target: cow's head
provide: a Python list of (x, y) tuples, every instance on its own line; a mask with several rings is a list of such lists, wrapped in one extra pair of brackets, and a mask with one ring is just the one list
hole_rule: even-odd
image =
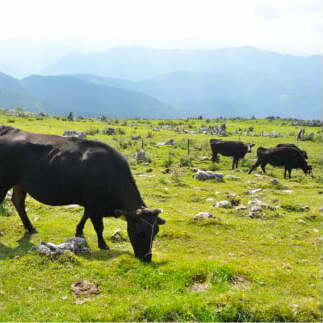
[(130, 240), (136, 257), (143, 261), (150, 262), (152, 258), (152, 247), (154, 238), (159, 231), (159, 225), (165, 224), (165, 220), (158, 216), (163, 211), (159, 209), (140, 208), (135, 211), (114, 210), (117, 217), (125, 216), (127, 223), (127, 229)]
[(304, 173), (307, 174), (312, 174), (312, 166), (310, 165), (306, 165), (303, 169)]
[(251, 153), (251, 148), (256, 145), (254, 144), (249, 144), (248, 142), (247, 147), (247, 153)]

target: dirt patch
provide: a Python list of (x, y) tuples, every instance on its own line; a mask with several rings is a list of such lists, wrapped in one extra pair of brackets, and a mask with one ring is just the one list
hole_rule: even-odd
[(233, 288), (238, 289), (245, 290), (250, 289), (251, 285), (250, 281), (244, 276), (240, 275), (236, 275), (232, 278), (231, 283)]
[(190, 287), (190, 292), (203, 292), (207, 290), (209, 286), (210, 285), (206, 282), (202, 283), (196, 282)]
[(89, 296), (94, 295), (101, 293), (100, 292), (98, 288), (98, 284), (86, 280), (82, 280), (72, 284), (71, 287), (72, 294), (75, 298), (74, 303), (77, 304), (82, 304), (86, 302), (91, 301), (93, 298)]

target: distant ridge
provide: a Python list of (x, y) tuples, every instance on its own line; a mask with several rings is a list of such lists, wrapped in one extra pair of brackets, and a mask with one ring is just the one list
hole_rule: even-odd
[(211, 118), (222, 116), (227, 117), (265, 117), (270, 115), (308, 119), (323, 119), (323, 88), (322, 55), (296, 56), (279, 54), (250, 47), (243, 47), (214, 50), (163, 50), (138, 47), (118, 47), (103, 53), (89, 54), (75, 54), (62, 58), (46, 68), (43, 72), (53, 75), (38, 75), (19, 80), (0, 73), (0, 106), (14, 107), (18, 105), (34, 111), (44, 110), (54, 114), (66, 114), (70, 111), (88, 116), (107, 115), (123, 118), (141, 117), (156, 118), (175, 118), (201, 115)]

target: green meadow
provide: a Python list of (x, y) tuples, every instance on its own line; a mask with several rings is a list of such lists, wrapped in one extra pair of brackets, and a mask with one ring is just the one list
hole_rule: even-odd
[[(162, 217), (168, 222), (160, 228), (153, 249), (153, 263), (145, 264), (135, 259), (127, 236), (125, 221), (106, 217), (104, 236), (111, 250), (98, 250), (96, 235), (90, 220), (85, 226), (85, 236), (92, 252), (87, 256), (65, 254), (54, 259), (29, 251), (33, 246), (45, 242), (61, 243), (74, 236), (76, 225), (82, 215), (82, 208), (53, 207), (41, 204), (30, 197), (26, 200), (27, 214), (40, 233), (31, 236), (26, 233), (8, 197), (4, 203), (0, 218), (0, 321), (316, 321), (322, 321), (322, 269), (323, 171), (322, 128), (295, 126), (291, 120), (268, 120), (112, 120), (102, 121), (91, 119), (67, 121), (62, 118), (16, 117), (0, 115), (0, 124), (35, 132), (62, 135), (65, 130), (87, 131), (88, 139), (99, 140), (114, 147), (126, 155), (140, 191), (148, 206), (163, 209)], [(309, 164), (313, 165), (313, 176), (307, 176), (300, 170), (294, 170), (290, 180), (283, 179), (283, 169), (267, 166), (267, 176), (258, 169), (248, 176), (249, 167), (256, 161), (256, 150), (259, 146), (272, 147), (280, 143), (294, 143), (307, 151)], [(232, 158), (221, 156), (219, 163), (212, 163), (209, 139), (219, 137), (201, 133), (185, 134), (183, 130), (196, 131), (202, 126), (217, 126), (225, 122), (229, 136), (223, 140), (238, 140), (256, 144), (239, 164), (239, 170), (231, 170)], [(87, 280), (98, 284), (100, 293), (89, 297), (79, 304), (71, 292), (71, 284), (81, 280)], [(235, 175), (238, 179), (225, 177), (223, 182), (198, 181), (192, 168), (210, 170), (228, 175)], [(269, 205), (254, 216), (249, 216), (250, 206), (248, 202), (258, 199)], [(296, 142), (296, 133), (303, 127), (307, 133), (315, 132), (315, 140)], [(247, 210), (214, 207), (214, 203), (225, 200), (240, 205), (247, 206)], [(137, 163), (135, 155), (143, 146), (148, 158), (148, 163)], [(118, 227), (127, 241), (111, 242), (110, 237)], [(214, 218), (198, 221), (193, 219), (198, 212), (210, 212)], [(281, 133), (277, 138), (256, 136), (260, 131)], [(164, 142), (170, 139), (175, 140), (175, 145), (157, 146), (157, 142)], [(115, 127), (116, 135), (105, 135), (102, 130)], [(246, 190), (263, 189), (255, 194), (247, 194)], [(247, 137), (240, 134), (251, 127), (252, 131)], [(131, 140), (139, 134), (144, 140)]]

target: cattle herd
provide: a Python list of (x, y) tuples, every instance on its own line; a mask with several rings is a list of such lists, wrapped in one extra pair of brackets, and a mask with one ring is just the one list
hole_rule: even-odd
[[(12, 201), (25, 228), (30, 233), (37, 232), (27, 216), (25, 205), (25, 200), (27, 192), (39, 202), (50, 205), (57, 205), (78, 204), (84, 207), (84, 214), (76, 228), (76, 236), (83, 236), (83, 229), (87, 219), (91, 220), (97, 235), (99, 249), (109, 249), (103, 237), (103, 217), (111, 217), (122, 218), (126, 219), (128, 235), (136, 257), (144, 261), (152, 261), (152, 243), (159, 230), (159, 225), (166, 223), (159, 215), (162, 210), (148, 208), (143, 200), (131, 173), (129, 165), (125, 157), (112, 147), (100, 142), (76, 138), (71, 138), (27, 132), (7, 126), (0, 126), (0, 203), (2, 203), (8, 191), (13, 188)], [(260, 165), (264, 173), (266, 164), (285, 167), (285, 178), (288, 170), (289, 179), (292, 169), (300, 168), (308, 175), (313, 168), (307, 164), (307, 154), (296, 146), (291, 144), (281, 144), (271, 148), (258, 147), (257, 152), (257, 160), (250, 170), (249, 174)], [(232, 168), (237, 168), (239, 160), (249, 152), (254, 144), (249, 144), (237, 141), (228, 141), (211, 139), (212, 161), (218, 161), (218, 154), (233, 157)]]

